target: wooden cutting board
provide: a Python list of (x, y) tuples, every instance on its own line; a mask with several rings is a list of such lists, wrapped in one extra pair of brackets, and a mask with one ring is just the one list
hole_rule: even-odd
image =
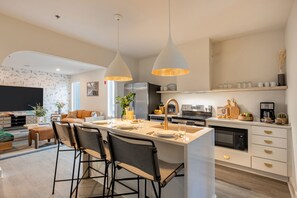
[(238, 106), (236, 104), (235, 106), (231, 106), (230, 109), (230, 118), (233, 119), (237, 119), (240, 114), (240, 110)]

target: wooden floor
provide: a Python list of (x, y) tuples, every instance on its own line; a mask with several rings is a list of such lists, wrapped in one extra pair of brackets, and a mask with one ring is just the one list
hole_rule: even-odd
[[(65, 182), (58, 183), (56, 187), (55, 195), (51, 195), (56, 149), (43, 150), (44, 151), (16, 157), (4, 160), (0, 160), (0, 166), (3, 171), (3, 178), (0, 178), (0, 198), (48, 198), (50, 197), (61, 198), (69, 197), (69, 183)], [(285, 183), (255, 175), (220, 166), (216, 166), (216, 190), (217, 198), (288, 198), (290, 197), (288, 188), (286, 183)], [(72, 156), (72, 152), (64, 152), (61, 156), (59, 173), (58, 175), (62, 177), (68, 176), (71, 174)], [(89, 193), (97, 195), (101, 193), (101, 189), (96, 182), (84, 182), (79, 191), (80, 197), (90, 197)]]

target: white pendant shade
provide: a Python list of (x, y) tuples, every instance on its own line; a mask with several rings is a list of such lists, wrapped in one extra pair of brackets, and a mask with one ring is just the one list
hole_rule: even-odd
[(189, 69), (188, 67), (185, 59), (178, 50), (173, 43), (171, 36), (171, 27), (170, 6), (170, 0), (169, 1), (169, 37), (168, 42), (165, 48), (161, 51), (156, 60), (153, 66), (152, 73), (153, 74), (159, 76), (177, 76), (184, 75), (189, 73)]
[(171, 36), (169, 36), (168, 42), (165, 48), (161, 51), (156, 60), (153, 67), (152, 74), (160, 76), (175, 76), (184, 75), (189, 73), (189, 70), (185, 59), (181, 54), (177, 48), (175, 46), (172, 41)]
[(122, 58), (119, 51), (119, 22), (122, 18), (122, 15), (118, 14), (115, 14), (114, 17), (116, 21), (117, 19), (118, 25), (118, 44), (117, 53), (113, 61), (109, 65), (105, 74), (104, 80), (119, 81), (130, 81), (132, 80), (132, 76), (130, 71), (127, 65)]
[(120, 51), (118, 51), (114, 59), (108, 67), (108, 68), (105, 74), (104, 80), (121, 81), (128, 81), (132, 80), (132, 76), (130, 71), (127, 65), (122, 58), (119, 52)]

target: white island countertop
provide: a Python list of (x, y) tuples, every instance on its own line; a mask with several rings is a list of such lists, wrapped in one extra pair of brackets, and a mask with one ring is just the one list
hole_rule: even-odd
[[(164, 130), (159, 122), (145, 121), (142, 123), (132, 124), (118, 120), (114, 120), (112, 124), (110, 123), (99, 122), (91, 123), (86, 122), (82, 124), (85, 126), (98, 128), (102, 134), (104, 139), (106, 138), (107, 131), (111, 131), (117, 133), (134, 137), (150, 139), (154, 141), (158, 151), (158, 156), (161, 160), (173, 163), (184, 162), (185, 166), (183, 172), (185, 177), (175, 177), (166, 187), (162, 189), (162, 197), (165, 198), (196, 198), (199, 194), (199, 198), (214, 198), (215, 196), (214, 150), (214, 131), (212, 128), (202, 127), (194, 127), (188, 126), (185, 137), (179, 137), (178, 134), (177, 125), (173, 124), (169, 124), (169, 128), (175, 130), (167, 130), (176, 134), (169, 138), (159, 137), (158, 134), (164, 132)], [(148, 185), (148, 195), (153, 197), (152, 190)], [(130, 129), (121, 129), (123, 125), (133, 127)], [(122, 191), (121, 186), (116, 186), (116, 191)], [(131, 181), (131, 186), (135, 186), (135, 182)]]

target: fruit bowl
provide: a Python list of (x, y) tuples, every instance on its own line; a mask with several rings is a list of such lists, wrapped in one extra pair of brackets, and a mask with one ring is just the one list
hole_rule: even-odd
[(160, 115), (161, 113), (162, 115), (162, 110), (154, 110), (154, 114)]
[(250, 113), (242, 113), (238, 116), (238, 120), (243, 121), (253, 121), (253, 115)]

